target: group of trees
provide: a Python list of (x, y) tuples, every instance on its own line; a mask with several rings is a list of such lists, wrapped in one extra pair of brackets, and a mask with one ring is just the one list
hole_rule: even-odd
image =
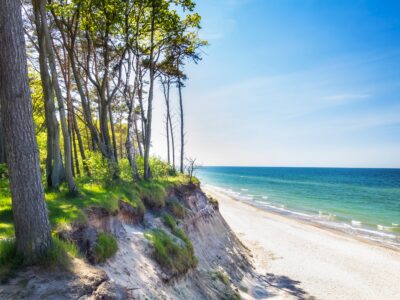
[[(16, 233), (17, 247), (29, 260), (33, 260), (47, 248), (50, 242), (50, 229), (45, 207), (43, 187), (40, 170), (40, 158), (44, 163), (45, 182), (48, 188), (57, 188), (65, 181), (71, 194), (77, 194), (76, 176), (92, 176), (87, 158), (96, 153), (105, 161), (111, 178), (119, 179), (119, 160), (128, 158), (133, 180), (149, 179), (152, 175), (149, 162), (152, 137), (153, 110), (155, 103), (155, 89), (162, 89), (164, 98), (156, 104), (165, 107), (165, 125), (168, 163), (176, 169), (176, 137), (172, 111), (171, 90), (177, 88), (179, 116), (179, 171), (184, 172), (184, 115), (182, 89), (187, 78), (183, 68), (188, 61), (196, 62), (200, 59), (199, 50), (207, 43), (198, 37), (201, 16), (194, 12), (195, 4), (192, 0), (35, 0), (29, 1), (3, 0), (0, 13), (0, 163), (7, 162), (10, 180)], [(45, 134), (45, 157), (39, 157), (35, 135), (40, 131)], [(144, 162), (143, 172), (139, 172), (137, 163), (139, 159)], [(37, 115), (34, 124), (32, 114)]]

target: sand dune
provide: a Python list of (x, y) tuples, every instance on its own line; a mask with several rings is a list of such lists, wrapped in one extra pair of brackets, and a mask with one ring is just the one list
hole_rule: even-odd
[(400, 299), (400, 252), (361, 241), (347, 235), (335, 232), (283, 216), (265, 211), (235, 200), (229, 196), (207, 186), (203, 190), (218, 200), (220, 204), (220, 210), (223, 216), (245, 245), (251, 249), (259, 272), (266, 273), (271, 273), (277, 276), (284, 276), (293, 282), (296, 287), (319, 299)]

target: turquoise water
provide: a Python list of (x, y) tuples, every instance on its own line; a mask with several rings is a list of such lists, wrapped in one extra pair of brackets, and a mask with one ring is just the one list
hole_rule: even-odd
[(299, 217), (305, 218), (345, 229), (377, 239), (380, 237), (396, 245), (400, 240), (400, 169), (362, 169), (340, 168), (296, 168), (274, 167), (201, 167), (196, 174), (203, 183), (218, 187), (240, 200), (248, 202), (269, 209)]

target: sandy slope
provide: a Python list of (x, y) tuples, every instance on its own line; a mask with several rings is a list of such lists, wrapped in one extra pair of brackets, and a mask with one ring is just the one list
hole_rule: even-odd
[(301, 289), (318, 299), (400, 299), (400, 252), (365, 243), (348, 236), (265, 211), (237, 201), (222, 193), (207, 186), (202, 189), (220, 202), (220, 210), (223, 216), (242, 241), (252, 250), (258, 270), (264, 273), (271, 273), (293, 282), (297, 289)]

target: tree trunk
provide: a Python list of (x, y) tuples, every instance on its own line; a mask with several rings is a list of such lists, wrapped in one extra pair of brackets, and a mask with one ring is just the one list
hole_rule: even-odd
[(52, 47), (50, 34), (47, 23), (46, 12), (46, 2), (43, 0), (38, 0), (42, 24), (43, 31), (41, 32), (44, 34), (47, 48), (46, 47), (52, 77), (52, 81), (58, 103), (58, 107), (60, 115), (60, 119), (64, 143), (64, 148), (65, 170), (69, 193), (76, 194), (78, 191), (74, 178), (72, 168), (72, 151), (70, 135), (69, 135), (62, 93), (59, 85), (55, 59)]
[(110, 123), (112, 137), (113, 151), (115, 160), (118, 164), (118, 158), (116, 142), (115, 128), (114, 125), (112, 111), (111, 105), (108, 106), (108, 107)]
[[(2, 126), (2, 122), (1, 115), (0, 113), (0, 164), (2, 164), (6, 163), (5, 148), (4, 131)], [(1, 106), (0, 108), (1, 110)]]
[(0, 91), (1, 111), (6, 143), (6, 151), (9, 173), (13, 215), (15, 230), (17, 251), (23, 254), (26, 263), (33, 263), (45, 254), (51, 246), (51, 234), (40, 171), (39, 154), (34, 132), (34, 125), (32, 115), (32, 108), (27, 70), (26, 53), (21, 13), (21, 1), (5, 0), (1, 2), (0, 17)]
[(62, 161), (60, 146), (60, 141), (59, 124), (56, 115), (56, 110), (54, 102), (54, 96), (47, 64), (47, 54), (45, 37), (42, 20), (40, 13), (39, 4), (37, 1), (33, 1), (34, 15), (39, 47), (39, 60), (41, 80), (42, 84), (45, 104), (45, 117), (47, 133), (47, 146), (46, 169), (47, 186), (50, 188), (58, 188), (64, 178), (64, 171)]
[(141, 157), (143, 157), (143, 154), (142, 145), (138, 128), (137, 121), (137, 115), (135, 111), (133, 116), (134, 120), (134, 127), (136, 138), (136, 140), (138, 145), (139, 155)]
[(180, 136), (181, 140), (180, 149), (180, 172), (183, 173), (184, 171), (184, 120), (183, 103), (181, 87), (182, 85), (179, 77), (178, 82), (179, 99), (180, 109)]
[(155, 68), (154, 55), (154, 47), (155, 25), (155, 5), (153, 1), (152, 3), (153, 7), (152, 8), (151, 28), (150, 45), (150, 52), (149, 61), (150, 65), (149, 72), (149, 91), (147, 107), (147, 114), (145, 135), (144, 160), (144, 178), (148, 180), (151, 176), (149, 161), (151, 141), (151, 136), (152, 114), (152, 110), (154, 87)]
[(134, 144), (134, 128), (133, 115), (135, 114), (133, 106), (133, 102), (128, 109), (129, 109), (128, 116), (127, 132), (126, 145), (127, 156), (132, 170), (133, 177), (135, 181), (139, 181), (140, 177), (136, 163), (136, 156)]
[(166, 131), (167, 145), (167, 161), (169, 165), (171, 164), (170, 153), (170, 139), (169, 132), (170, 134), (169, 127), (169, 115), (170, 111), (169, 104), (170, 86), (170, 82), (169, 77), (166, 82), (162, 82), (162, 84), (166, 106), (165, 126)]

